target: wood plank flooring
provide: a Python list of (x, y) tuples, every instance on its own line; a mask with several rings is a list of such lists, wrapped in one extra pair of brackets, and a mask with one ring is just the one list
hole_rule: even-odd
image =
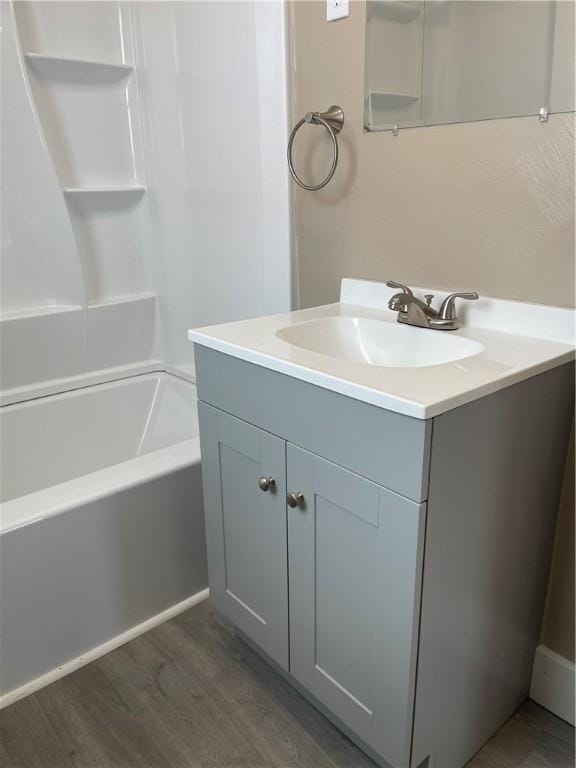
[[(374, 768), (374, 764), (253, 652), (214, 621), (208, 603), (203, 603), (48, 687), (0, 712), (0, 766), (9, 768)], [(469, 768), (571, 768), (574, 764), (574, 731), (570, 726), (529, 701), (470, 762)]]

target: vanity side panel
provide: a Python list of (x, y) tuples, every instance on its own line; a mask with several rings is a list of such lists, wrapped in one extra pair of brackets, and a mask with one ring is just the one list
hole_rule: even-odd
[(427, 497), (430, 442), (432, 421), (416, 419), (379, 408), (196, 344), (194, 344), (199, 399), (369, 479), (417, 502), (425, 501)]
[(534, 655), (540, 632), (554, 532), (574, 401), (574, 367), (570, 363), (435, 418), (433, 431), (414, 728), (412, 766), (417, 766), (430, 754), (429, 768), (461, 768), (528, 696)]

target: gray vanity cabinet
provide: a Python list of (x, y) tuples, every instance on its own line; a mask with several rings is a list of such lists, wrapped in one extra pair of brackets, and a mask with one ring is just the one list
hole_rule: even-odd
[(196, 358), (211, 599), (218, 612), (228, 618), (245, 638), (266, 654), (292, 683), (381, 765), (397, 768), (461, 768), (519, 706), (530, 691), (530, 674), (540, 628), (574, 396), (574, 366), (560, 366), (425, 421), (407, 417), (197, 345)]
[[(211, 599), (217, 608), (358, 737), (395, 765), (405, 765), (408, 760), (411, 736), (425, 508), (369, 480), (200, 401), (199, 407), (202, 442), (211, 591)], [(298, 506), (289, 507), (285, 499), (288, 493), (301, 494)]]
[[(285, 462), (285, 441), (204, 404), (199, 402), (199, 416), (202, 439), (203, 474), (211, 599), (215, 607), (248, 636), (285, 670), (289, 669), (288, 648), (288, 597)], [(258, 485), (259, 478), (274, 478), (274, 485), (264, 493)]]

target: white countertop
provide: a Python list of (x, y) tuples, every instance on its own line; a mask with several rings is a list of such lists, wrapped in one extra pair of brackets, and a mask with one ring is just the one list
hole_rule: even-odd
[[(276, 333), (289, 326), (325, 317), (347, 317), (370, 318), (396, 324), (396, 313), (387, 309), (388, 298), (395, 292), (381, 283), (357, 280), (342, 280), (341, 303), (188, 331), (188, 338), (195, 343), (365, 402), (419, 419), (427, 419), (550, 369), (574, 359), (574, 330), (575, 312), (568, 309), (481, 297), (479, 301), (459, 303), (458, 308), (464, 326), (456, 331), (441, 331), (416, 328), (410, 329), (417, 334), (449, 333), (478, 341), (485, 347), (482, 352), (456, 361), (423, 367), (383, 367), (354, 362), (303, 349), (279, 338)], [(434, 305), (447, 294), (436, 290)], [(415, 295), (435, 291), (416, 287)]]

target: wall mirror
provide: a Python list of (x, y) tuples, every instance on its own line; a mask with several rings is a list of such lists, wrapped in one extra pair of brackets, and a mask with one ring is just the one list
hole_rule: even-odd
[(574, 112), (574, 1), (566, 0), (367, 0), (365, 87), (365, 128), (372, 131), (519, 116), (537, 115), (544, 121), (550, 112)]

